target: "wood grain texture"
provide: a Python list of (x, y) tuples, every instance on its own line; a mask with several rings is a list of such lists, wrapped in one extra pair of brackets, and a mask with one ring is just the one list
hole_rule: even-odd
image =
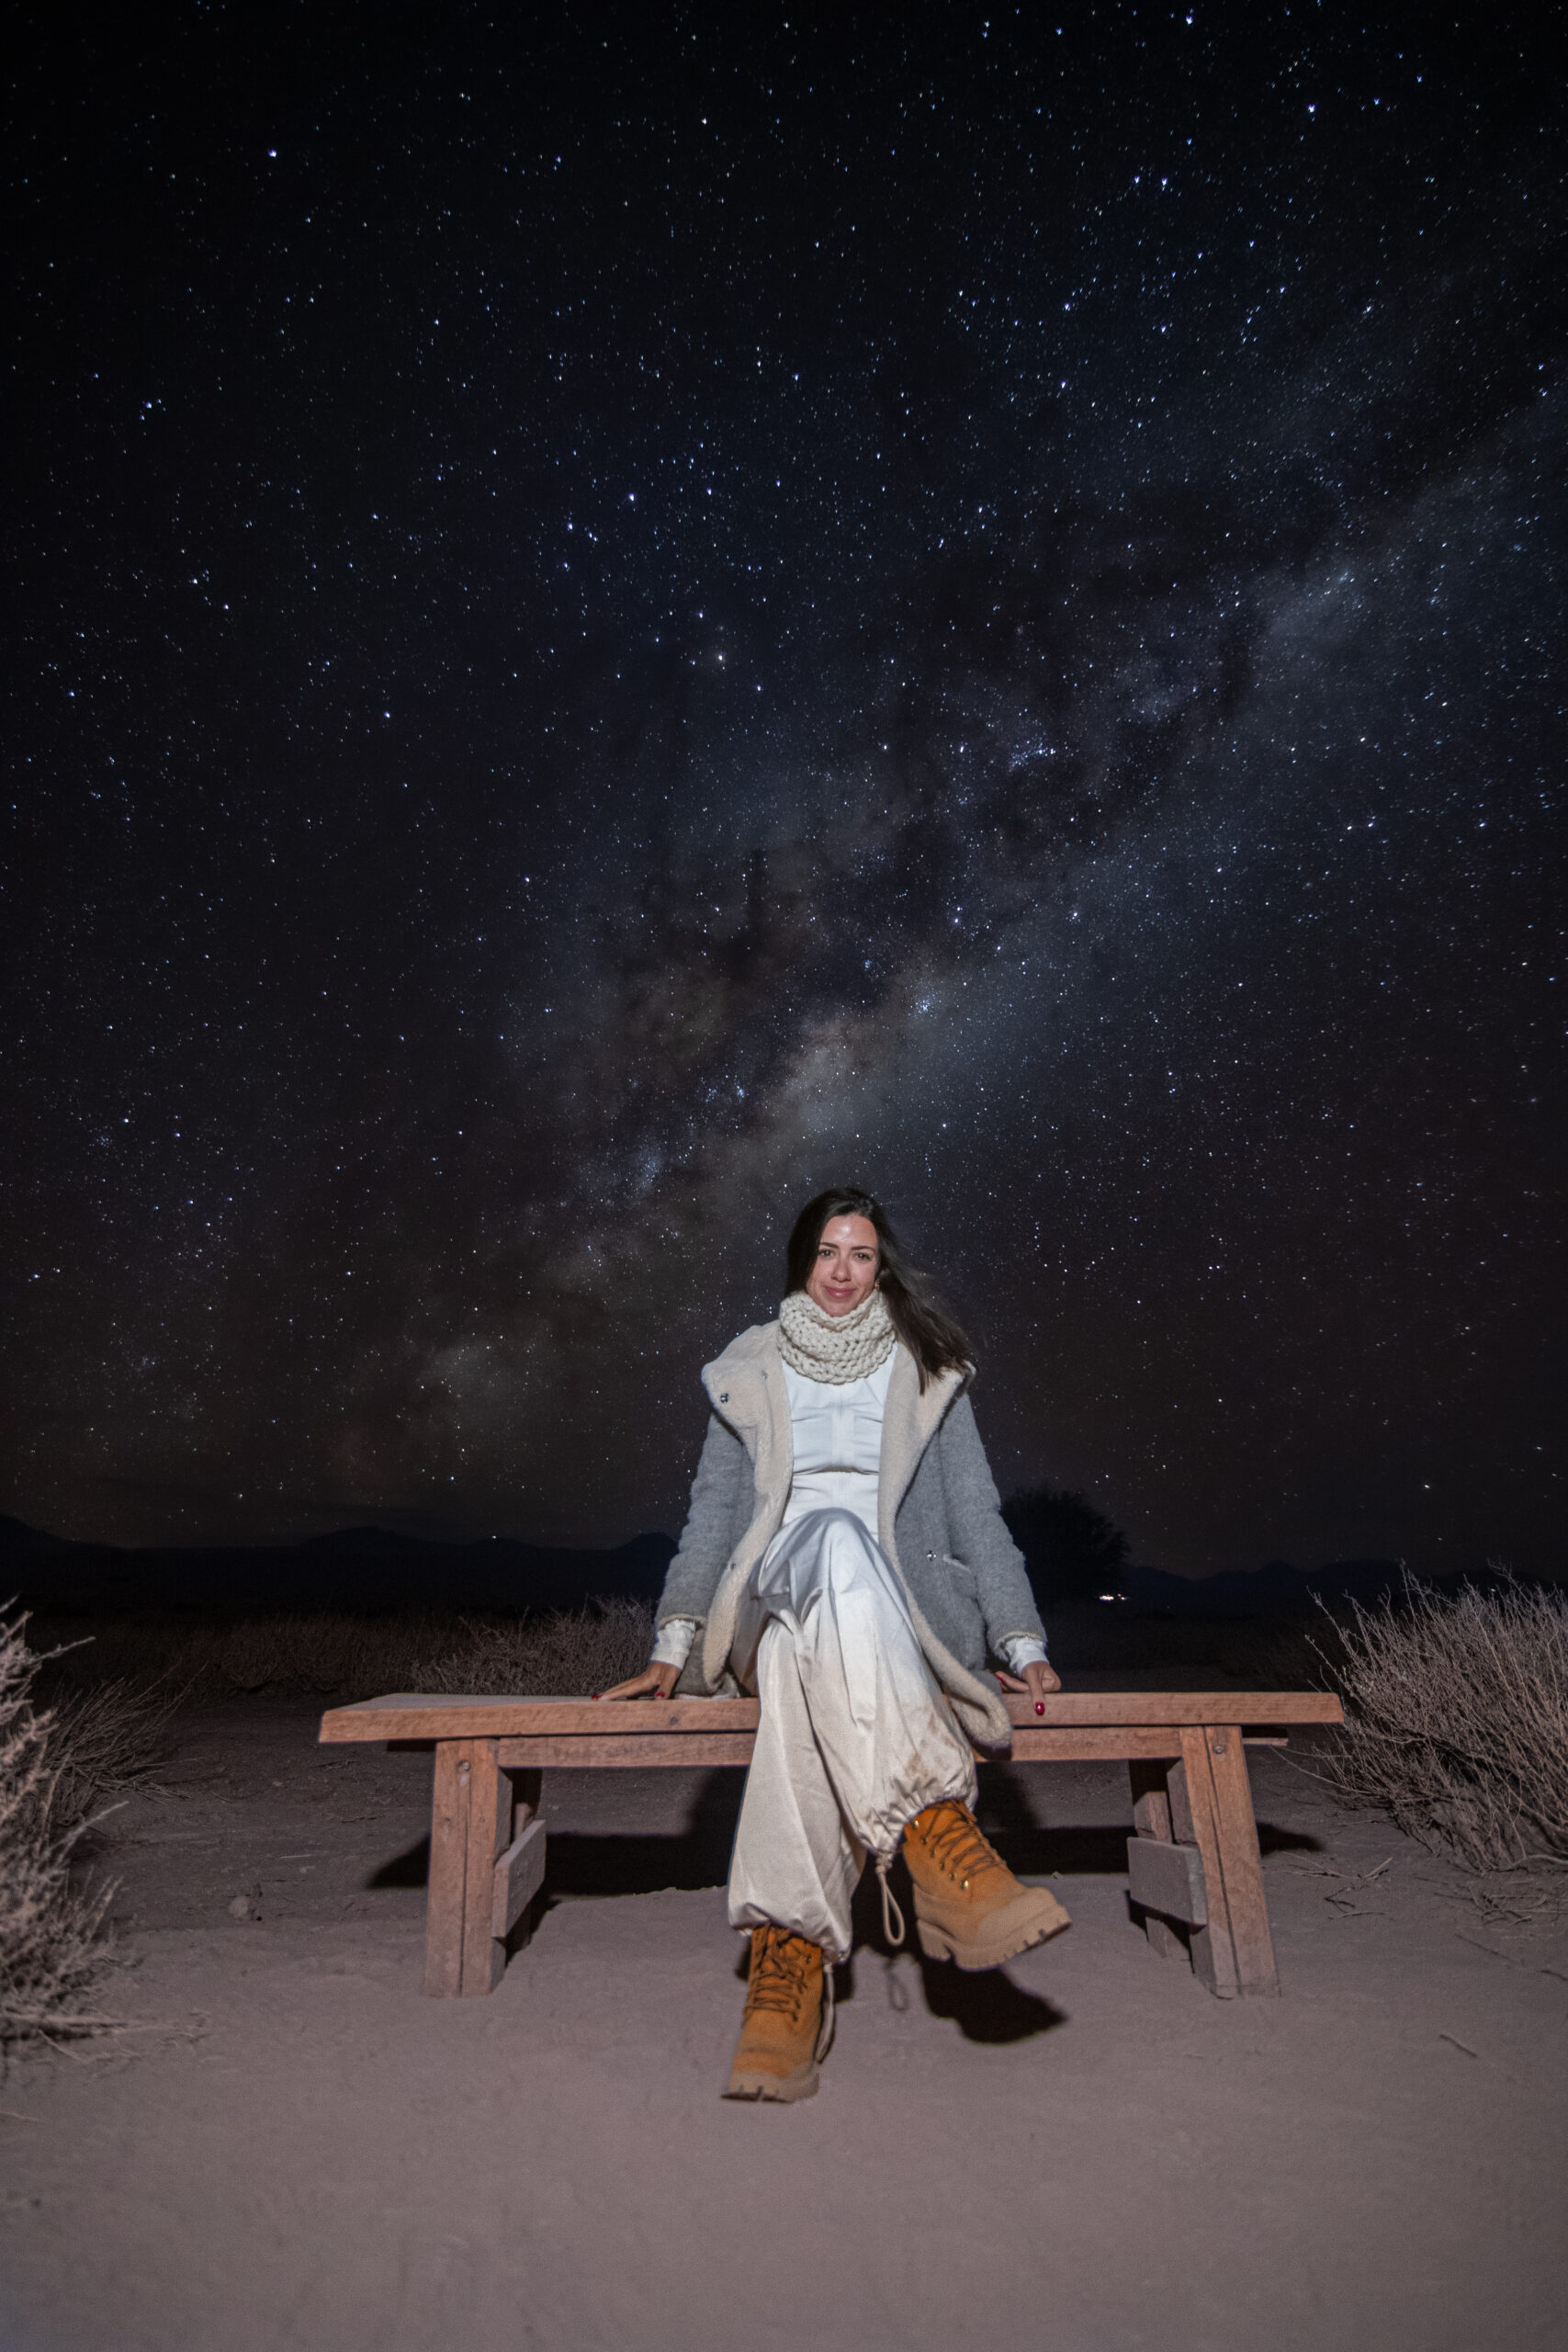
[[(503, 1765), (581, 1769), (636, 1769), (750, 1764), (754, 1735), (747, 1732), (647, 1734), (637, 1736), (551, 1735), (502, 1739), (498, 1751)], [(1179, 1731), (1136, 1725), (1097, 1729), (1054, 1729), (1036, 1727), (1017, 1733), (1012, 1748), (993, 1758), (982, 1751), (980, 1764), (1100, 1760), (1122, 1761), (1131, 1757), (1175, 1758), (1179, 1747)]]
[(504, 1951), (504, 1941), (543, 1883), (546, 1871), (546, 1827), (542, 1819), (535, 1815), (495, 1862), (492, 1877), (492, 1905), (490, 1935)]
[[(608, 1702), (580, 1699), (502, 1698), (391, 1694), (324, 1713), (319, 1736), (322, 1743), (537, 1736), (547, 1733), (588, 1736), (642, 1737), (675, 1732), (754, 1731), (759, 1703), (750, 1699), (689, 1699)], [(1310, 1692), (1056, 1692), (1046, 1697), (1044, 1716), (1036, 1715), (1028, 1697), (1009, 1695), (1010, 1720), (1021, 1730), (1241, 1724), (1258, 1726), (1343, 1721), (1340, 1702), (1330, 1693)]]
[(1140, 1836), (1169, 1843), (1173, 1836), (1166, 1770), (1154, 1760), (1130, 1760), (1129, 1775), (1135, 1828)]
[(1338, 1724), (1344, 1720), (1341, 1702), (1335, 1693), (1310, 1690), (1247, 1692), (1060, 1692), (1046, 1694), (1044, 1717), (1037, 1717), (1026, 1694), (1003, 1694), (1014, 1725), (1081, 1726), (1123, 1724), (1189, 1725), (1239, 1722), (1256, 1727), (1314, 1723)]
[(427, 1898), (426, 1945), (423, 1992), (434, 1996), (457, 1996), (461, 1990), (469, 1773), (464, 1742), (443, 1743), (435, 1751)]
[(512, 1843), (512, 1781), (499, 1768), (496, 1738), (479, 1738), (467, 1742), (469, 1775), (463, 1917), (461, 1990), (465, 1997), (488, 1996), (499, 1982), (505, 1964), (504, 1946), (491, 1932), (494, 1869), (498, 1857)]
[(1179, 1751), (1180, 1730), (1148, 1724), (1122, 1724), (1054, 1727), (1038, 1724), (1016, 1731), (1010, 1749), (998, 1754), (998, 1763), (1103, 1760), (1122, 1761), (1133, 1758), (1174, 1758)]
[(1206, 1891), (1201, 1859), (1196, 1846), (1135, 1836), (1127, 1840), (1130, 1891), (1133, 1900), (1152, 1914), (1201, 1928), (1207, 1920)]
[(683, 1731), (754, 1731), (760, 1715), (757, 1700), (690, 1699), (611, 1702), (581, 1699), (513, 1698), (394, 1694), (330, 1711), (322, 1716), (320, 1736), (322, 1742), (459, 1738), (556, 1733), (623, 1736)]
[(1173, 1827), (1179, 1839), (1197, 1846), (1202, 1859), (1208, 1919), (1204, 1926), (1190, 1929), (1189, 1940), (1195, 1974), (1220, 1998), (1234, 1998), (1238, 1989), (1220, 1851), (1216, 1801), (1209, 1764), (1206, 1729), (1191, 1726), (1183, 1732), (1183, 1755), (1168, 1775)]
[(651, 1767), (747, 1766), (750, 1759), (755, 1734), (748, 1732), (656, 1733), (637, 1737), (560, 1735), (504, 1738), (498, 1743), (504, 1765), (579, 1769), (644, 1769)]
[(1219, 1850), (1239, 1991), (1249, 1996), (1278, 1996), (1279, 1988), (1249, 1778), (1241, 1736), (1236, 1728), (1214, 1727), (1204, 1734), (1214, 1795)]

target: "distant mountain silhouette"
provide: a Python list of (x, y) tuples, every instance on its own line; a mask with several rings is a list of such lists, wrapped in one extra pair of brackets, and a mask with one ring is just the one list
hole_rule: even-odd
[[(1189, 1578), (1148, 1566), (1132, 1566), (1119, 1569), (1112, 1589), (1122, 1605), (1135, 1613), (1281, 1618), (1309, 1614), (1320, 1600), (1334, 1609), (1353, 1601), (1368, 1607), (1404, 1591), (1405, 1566), (1394, 1558), (1337, 1560), (1308, 1572), (1274, 1560), (1257, 1569), (1223, 1571), (1205, 1577)], [(1485, 1589), (1513, 1574), (1496, 1563), (1477, 1562), (1416, 1577), (1416, 1583), (1450, 1592), (1465, 1580)], [(1517, 1577), (1518, 1583), (1551, 1586), (1562, 1581), (1550, 1575), (1532, 1572)]]
[(1128, 1566), (1116, 1572), (1115, 1589), (1130, 1605), (1144, 1611), (1244, 1617), (1296, 1615), (1310, 1612), (1319, 1600), (1334, 1606), (1353, 1600), (1369, 1606), (1403, 1587), (1404, 1570), (1398, 1560), (1375, 1558), (1335, 1562), (1307, 1572), (1276, 1560), (1253, 1570), (1230, 1570), (1190, 1580), (1150, 1566)]
[(430, 1541), (369, 1526), (336, 1531), (286, 1546), (163, 1547), (127, 1549), (57, 1538), (0, 1515), (0, 1600), (14, 1593), (28, 1607), (73, 1611), (143, 1608), (220, 1608), (233, 1611), (440, 1608), (513, 1610), (577, 1606), (591, 1597), (656, 1597), (676, 1544), (661, 1532), (640, 1533), (615, 1549), (541, 1547), (502, 1537), (459, 1543)]
[[(277, 1610), (446, 1608), (506, 1611), (578, 1606), (592, 1597), (657, 1598), (676, 1544), (662, 1532), (645, 1532), (613, 1549), (542, 1547), (508, 1538), (441, 1542), (367, 1526), (340, 1530), (286, 1546), (118, 1548), (57, 1538), (0, 1514), (0, 1602), (15, 1596), (27, 1607), (76, 1611), (151, 1608), (214, 1608), (236, 1612)], [(1104, 1592), (1138, 1613), (1247, 1617), (1305, 1615), (1317, 1601), (1373, 1603), (1403, 1584), (1402, 1564), (1386, 1558), (1344, 1560), (1305, 1572), (1280, 1561), (1196, 1578), (1120, 1561), (1118, 1531), (1091, 1512), (1083, 1523), (1055, 1511), (1019, 1514), (1015, 1533), (1031, 1539), (1030, 1573), (1043, 1611)], [(1434, 1579), (1450, 1587), (1465, 1573), (1485, 1583), (1493, 1572), (1479, 1563)]]

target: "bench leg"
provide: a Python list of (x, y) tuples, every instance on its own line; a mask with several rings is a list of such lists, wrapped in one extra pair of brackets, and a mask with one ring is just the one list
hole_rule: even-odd
[[(1161, 1759), (1137, 1758), (1129, 1762), (1135, 1830), (1139, 1836), (1168, 1844), (1173, 1840), (1173, 1833), (1166, 1763)], [(1152, 1948), (1164, 1957), (1189, 1959), (1189, 1946), (1171, 1923), (1154, 1910), (1144, 1911), (1145, 1932)]]
[(435, 1747), (428, 1883), (426, 1951), (423, 1991), (437, 1997), (461, 1992), (470, 1766), (468, 1741), (439, 1741)]
[(1237, 1987), (1208, 1755), (1208, 1733), (1200, 1727), (1181, 1731), (1182, 1758), (1170, 1769), (1169, 1788), (1173, 1826), (1178, 1840), (1197, 1846), (1202, 1860), (1208, 1917), (1206, 1924), (1189, 1930), (1194, 1973), (1221, 1999), (1235, 1996)]
[[(423, 1990), (431, 1996), (483, 1996), (492, 1992), (505, 1968), (506, 1935), (543, 1878), (544, 1832), (537, 1817), (541, 1775), (536, 1771), (508, 1772), (498, 1766), (496, 1738), (438, 1741), (434, 1765)], [(513, 1838), (514, 1808), (528, 1816), (525, 1838)]]
[(460, 1993), (465, 1996), (488, 1996), (499, 1983), (505, 1967), (505, 1946), (492, 1934), (493, 1879), (496, 1861), (511, 1842), (513, 1793), (509, 1776), (499, 1770), (494, 1737), (466, 1741), (469, 1768), (468, 1817), (465, 1871), (463, 1951)]
[(1278, 1994), (1278, 1987), (1253, 1807), (1241, 1728), (1233, 1726), (1183, 1728), (1181, 1764), (1172, 1769), (1169, 1786), (1176, 1836), (1198, 1846), (1202, 1858), (1209, 1917), (1207, 1926), (1190, 1930), (1194, 1970), (1218, 1996)]
[(1207, 1741), (1238, 1990), (1246, 1996), (1278, 1996), (1279, 1989), (1248, 1768), (1240, 1726), (1210, 1731)]

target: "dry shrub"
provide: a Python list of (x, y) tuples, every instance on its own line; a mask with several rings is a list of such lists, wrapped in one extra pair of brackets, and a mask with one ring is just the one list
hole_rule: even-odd
[(1341, 1655), (1335, 1670), (1347, 1702), (1347, 1730), (1324, 1760), (1324, 1775), (1345, 1799), (1385, 1809), (1402, 1829), (1477, 1871), (1568, 1858), (1568, 1597), (1560, 1590), (1529, 1587), (1505, 1578), (1485, 1590), (1468, 1584), (1448, 1596), (1407, 1581), (1403, 1596), (1370, 1611), (1358, 1606), (1337, 1629)]
[(65, 1693), (51, 1711), (50, 1750), (54, 1775), (50, 1813), (56, 1823), (73, 1829), (107, 1799), (117, 1795), (168, 1753), (173, 1742), (173, 1722), (184, 1694), (165, 1675), (152, 1681), (117, 1679)]
[(535, 1618), (508, 1622), (463, 1621), (462, 1637), (443, 1653), (419, 1661), (418, 1679), (407, 1687), (428, 1691), (492, 1695), (566, 1696), (592, 1695), (638, 1672), (647, 1663), (656, 1633), (651, 1605), (629, 1598), (600, 1601), (577, 1611), (553, 1611)]
[(60, 1801), (69, 1754), (57, 1716), (33, 1708), (30, 1690), (40, 1662), (22, 1637), (26, 1620), (0, 1621), (0, 2041), (89, 2030), (96, 2021), (83, 2006), (108, 1955), (99, 1933), (109, 1890), (89, 1893), (73, 1882), (70, 1859), (83, 1823), (63, 1816)]
[(289, 1688), (353, 1700), (400, 1690), (499, 1695), (568, 1695), (595, 1691), (643, 1667), (654, 1638), (653, 1611), (647, 1603), (623, 1599), (590, 1603), (576, 1611), (549, 1611), (520, 1618), (423, 1615), (374, 1621), (335, 1614), (250, 1621), (229, 1629), (215, 1663), (220, 1685), (246, 1690)]

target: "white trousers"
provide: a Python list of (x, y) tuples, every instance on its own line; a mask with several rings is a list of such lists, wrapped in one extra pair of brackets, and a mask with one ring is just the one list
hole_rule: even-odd
[(891, 1856), (908, 1822), (928, 1805), (949, 1797), (974, 1804), (975, 1761), (924, 1657), (897, 1577), (880, 1548), (853, 1512), (829, 1509), (810, 1512), (779, 1531), (751, 1577), (733, 1648), (738, 1662), (758, 1689), (761, 1717), (744, 1792), (728, 1884), (728, 1917), (737, 1928), (772, 1922), (823, 1946), (830, 1960), (847, 1960), (851, 1947), (850, 1902), (867, 1856)]

